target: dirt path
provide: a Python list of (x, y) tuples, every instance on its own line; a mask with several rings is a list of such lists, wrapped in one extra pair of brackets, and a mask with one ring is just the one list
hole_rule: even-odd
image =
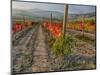
[(33, 44), (35, 39), (35, 36), (33, 36), (37, 34), (36, 29), (37, 31), (37, 28), (33, 28), (33, 27), (26, 33), (25, 34), (27, 35), (23, 35), (23, 38), (18, 38), (21, 40), (17, 40), (14, 42), (17, 42), (16, 45), (15, 44), (12, 48), (12, 55), (13, 59), (12, 57), (13, 63), (13, 71), (16, 73), (23, 72), (21, 73), (26, 72), (27, 72), (31, 71), (30, 66), (33, 66), (31, 64), (33, 60), (32, 61), (33, 53), (33, 48), (34, 50), (33, 46), (34, 48)]
[(33, 56), (34, 54), (34, 60), (33, 58), (34, 63), (32, 67), (32, 71), (35, 72), (44, 72), (49, 71), (49, 66), (48, 59), (48, 55), (45, 42), (45, 37), (43, 33), (42, 28), (40, 25), (39, 28), (36, 41), (35, 44), (35, 50)]
[[(68, 29), (67, 28), (66, 32), (71, 34), (74, 35), (82, 35), (83, 33), (84, 32), (76, 30)], [(96, 37), (95, 33), (91, 33), (85, 32), (84, 33), (85, 36), (90, 37), (92, 38), (90, 39), (95, 39)]]
[[(76, 38), (74, 40), (76, 41), (76, 45), (75, 48), (73, 48), (74, 53), (77, 54), (83, 55), (86, 56), (95, 56), (96, 51), (95, 42), (91, 42), (88, 40), (89, 41), (85, 41), (76, 37), (76, 36), (81, 35), (83, 35), (83, 32), (75, 30), (67, 29), (66, 31), (66, 35), (67, 34), (74, 36)], [(91, 39), (95, 39), (95, 34), (89, 33), (84, 32), (84, 36), (89, 37)], [(92, 45), (92, 43), (93, 43), (93, 44)]]

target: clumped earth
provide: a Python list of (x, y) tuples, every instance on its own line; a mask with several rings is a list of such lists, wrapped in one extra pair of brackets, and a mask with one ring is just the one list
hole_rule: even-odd
[(34, 41), (36, 38), (36, 36), (33, 36), (37, 34), (36, 29), (37, 31), (37, 27), (33, 28), (35, 29), (31, 28), (31, 29), (27, 31), (27, 34), (22, 36), (23, 37), (19, 39), (21, 40), (17, 40), (14, 42), (18, 42), (15, 44), (17, 45), (13, 44), (12, 49), (12, 63), (13, 63), (12, 67), (12, 71), (15, 73), (31, 72), (31, 67), (33, 63), (33, 59), (34, 45)]
[[(53, 71), (57, 71), (72, 70), (82, 70), (95, 69), (96, 67), (96, 53), (95, 42), (95, 38), (92, 42), (91, 39), (91, 37), (88, 37), (88, 39), (83, 37), (82, 38), (82, 39), (76, 37), (75, 32), (73, 36), (73, 34), (70, 34), (70, 32), (66, 32), (67, 35), (72, 35), (74, 38), (75, 44), (74, 48), (71, 49), (72, 53), (71, 51), (71, 54), (65, 57), (63, 63), (62, 60), (57, 58), (53, 56), (51, 48), (51, 46), (53, 39), (50, 44), (50, 40), (46, 40), (46, 44), (47, 42), (49, 44), (48, 48), (49, 52), (47, 53), (49, 53), (49, 57), (51, 65), (51, 70)], [(47, 37), (47, 39), (51, 39), (49, 34), (49, 36), (48, 37), (48, 33), (45, 32), (45, 34)], [(78, 33), (77, 37), (79, 35)], [(84, 39), (86, 40), (83, 40)]]
[[(36, 72), (41, 72), (56, 71), (73, 70), (91, 69), (95, 69), (96, 67), (96, 52), (95, 45), (93, 45), (89, 43), (87, 42), (89, 41), (85, 41), (78, 38), (74, 37), (75, 43), (75, 47), (71, 49), (71, 54), (65, 57), (64, 56), (64, 61), (60, 61), (60, 59), (59, 59), (52, 54), (51, 45), (49, 41), (49, 40), (51, 37), (51, 35), (47, 32), (49, 31), (44, 30), (42, 26), (38, 24), (38, 25), (34, 26), (36, 27), (31, 27), (29, 30), (27, 29), (21, 33), (17, 34), (18, 35), (16, 36), (21, 35), (17, 40), (15, 38), (14, 41), (12, 43), (12, 69), (13, 73), (19, 73)], [(65, 32), (68, 33), (70, 32)], [(74, 36), (73, 33), (72, 35)]]

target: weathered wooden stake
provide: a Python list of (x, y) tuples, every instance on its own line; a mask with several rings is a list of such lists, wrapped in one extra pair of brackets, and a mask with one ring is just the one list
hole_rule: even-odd
[(50, 24), (52, 24), (52, 12), (50, 15)]
[(63, 23), (63, 27), (62, 32), (65, 37), (66, 27), (67, 22), (68, 10), (68, 5), (66, 3), (64, 6), (64, 12)]

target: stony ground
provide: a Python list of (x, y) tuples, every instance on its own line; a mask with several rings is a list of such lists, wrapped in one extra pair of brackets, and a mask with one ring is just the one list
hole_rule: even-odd
[(46, 48), (45, 37), (42, 30), (41, 26), (39, 26), (39, 28), (36, 41), (35, 44), (34, 58), (33, 61), (34, 59), (34, 64), (32, 66), (32, 71), (35, 72), (43, 72), (50, 71), (50, 65), (48, 61), (49, 60), (48, 57), (47, 49)]
[[(95, 55), (96, 53), (95, 46), (94, 46), (87, 42), (80, 40), (76, 38), (75, 37), (76, 45), (72, 50), (72, 54), (71, 54), (65, 58), (65, 63), (63, 67), (58, 69), (59, 66), (58, 61), (54, 62), (52, 62), (56, 60), (51, 58), (50, 57), (50, 53), (48, 52), (48, 48), (49, 48), (47, 43), (46, 42), (47, 38), (48, 39), (44, 32), (42, 26), (40, 25), (35, 26), (37, 27), (32, 27), (28, 29), (26, 29), (19, 33), (15, 35), (19, 36), (15, 40), (15, 36), (13, 33), (14, 37), (13, 35), (14, 40), (13, 38), (12, 49), (12, 70), (14, 73), (18, 73), (35, 72), (44, 72), (53, 71), (70, 70), (87, 69), (95, 69), (96, 65), (95, 67), (96, 61), (95, 63), (96, 59), (96, 55)], [(71, 31), (67, 31), (66, 34), (76, 35), (77, 34), (74, 34), (78, 32)], [(90, 36), (93, 36), (94, 39), (94, 35), (93, 34), (91, 35), (90, 33)]]
[(34, 42), (36, 38), (36, 36), (33, 36), (37, 34), (36, 29), (37, 31), (37, 27), (33, 28), (35, 27), (33, 27), (27, 31), (24, 31), (24, 34), (26, 34), (20, 37), (22, 38), (18, 38), (20, 39), (14, 41), (13, 43), (14, 43), (12, 46), (12, 63), (13, 63), (12, 67), (12, 71), (16, 73), (23, 72), (30, 72), (31, 70), (30, 66), (31, 68), (33, 61), (34, 44)]

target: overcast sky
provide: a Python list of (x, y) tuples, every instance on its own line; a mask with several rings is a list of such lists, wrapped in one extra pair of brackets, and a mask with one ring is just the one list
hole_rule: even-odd
[[(13, 1), (12, 4), (12, 8), (21, 9), (25, 10), (30, 9), (38, 8), (39, 9), (53, 11), (57, 11), (62, 12), (65, 10), (63, 9), (64, 5), (62, 4), (55, 4), (41, 3), (27, 2), (19, 2)], [(77, 5), (69, 5), (68, 11), (69, 9), (69, 11), (67, 12), (76, 14), (77, 12), (77, 14), (80, 13), (85, 13), (94, 12), (95, 11), (95, 7), (93, 6)]]

